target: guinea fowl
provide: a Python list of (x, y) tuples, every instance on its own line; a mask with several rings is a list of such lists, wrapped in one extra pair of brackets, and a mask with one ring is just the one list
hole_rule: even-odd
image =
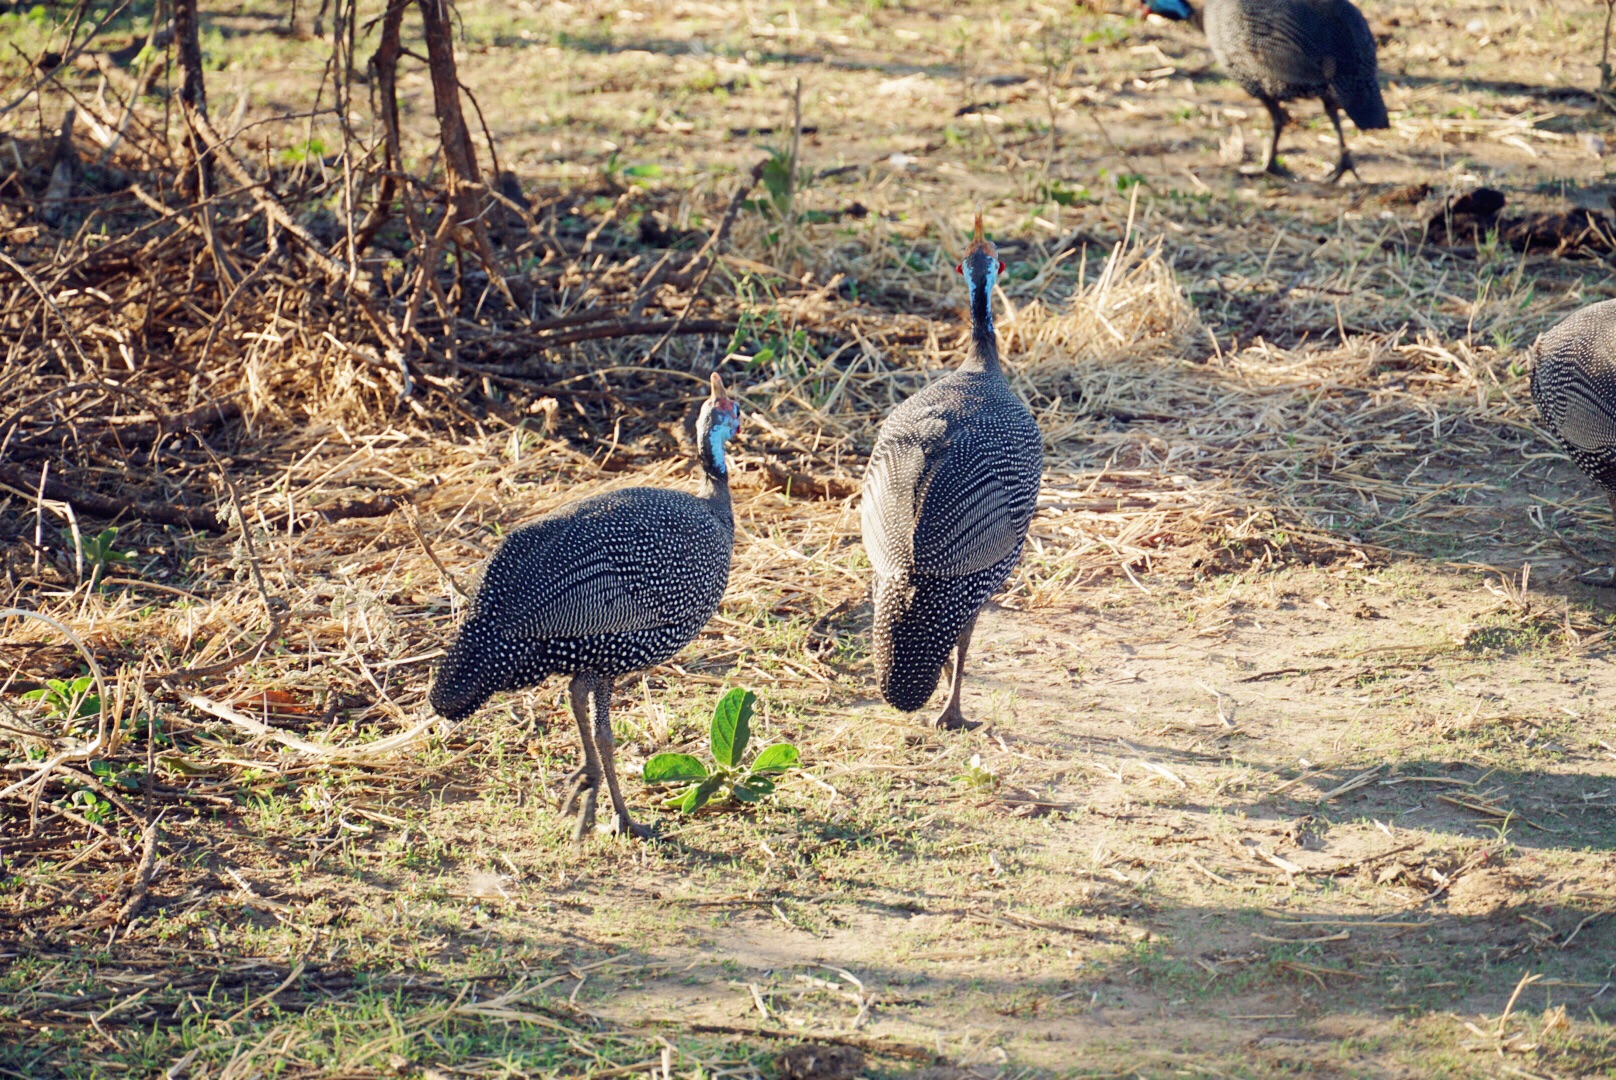
[(1146, 11), (1170, 19), (1201, 23), (1216, 58), (1245, 90), (1261, 101), (1272, 119), (1273, 135), (1262, 168), (1277, 175), (1286, 174), (1278, 159), (1278, 142), (1287, 117), (1281, 103), (1297, 98), (1318, 97), (1336, 130), (1341, 156), (1328, 179), (1334, 183), (1348, 170), (1358, 176), (1342, 130), (1340, 113), (1343, 109), (1360, 130), (1388, 128), (1389, 120), (1377, 79), (1376, 44), (1365, 18), (1349, 0), (1207, 0), (1199, 13), (1185, 0), (1141, 0)]
[(964, 719), (960, 704), (966, 654), (980, 608), (1000, 588), (1019, 559), (1036, 502), (1042, 471), (1042, 436), (1031, 413), (1009, 386), (1002, 371), (992, 322), (992, 291), (1002, 267), (993, 244), (985, 240), (979, 213), (973, 239), (957, 269), (966, 279), (972, 325), (971, 352), (957, 370), (900, 404), (883, 423), (865, 475), (861, 511), (863, 540), (874, 571), (873, 653), (883, 699), (904, 712), (915, 712), (929, 700), (952, 650), (949, 701), (933, 725), (947, 729), (976, 727)]
[(1616, 300), (1608, 300), (1579, 309), (1544, 333), (1532, 346), (1531, 395), (1544, 423), (1578, 467), (1603, 489), (1616, 515)]
[(571, 674), (569, 694), (583, 749), (583, 764), (574, 776), (561, 813), (576, 813), (575, 840), (593, 827), (599, 784), (604, 777), (614, 813), (613, 831), (647, 837), (651, 830), (632, 822), (616, 778), (609, 708), (615, 677), (665, 662), (693, 638), (715, 612), (728, 584), (734, 534), (725, 447), (740, 425), (739, 410), (715, 372), (696, 426), (701, 480), (697, 495), (659, 488), (629, 488), (580, 499), (509, 535), (491, 559), (469, 616), (435, 676), (429, 699), (436, 712), (453, 721), (469, 716), (495, 692), (537, 685), (553, 674)]

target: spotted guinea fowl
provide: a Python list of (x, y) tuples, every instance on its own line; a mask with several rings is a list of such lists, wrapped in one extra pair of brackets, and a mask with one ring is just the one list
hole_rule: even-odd
[(1285, 174), (1278, 160), (1278, 140), (1287, 117), (1281, 103), (1298, 98), (1319, 97), (1339, 139), (1340, 157), (1328, 179), (1334, 183), (1347, 171), (1357, 173), (1342, 130), (1340, 113), (1343, 109), (1360, 130), (1388, 128), (1389, 120), (1377, 79), (1376, 44), (1365, 18), (1349, 0), (1207, 0), (1199, 13), (1185, 0), (1141, 0), (1146, 11), (1166, 18), (1201, 23), (1216, 58), (1245, 90), (1262, 102), (1271, 117), (1274, 133), (1262, 166), (1268, 173)]
[(1532, 347), (1531, 394), (1545, 426), (1555, 437), (1578, 467), (1603, 489), (1616, 515), (1616, 299), (1583, 307), (1541, 335)]
[(861, 512), (863, 540), (874, 570), (873, 652), (882, 697), (905, 713), (922, 709), (936, 688), (942, 668), (953, 652), (949, 701), (933, 725), (947, 729), (977, 726), (964, 720), (960, 704), (965, 658), (980, 607), (1001, 588), (1019, 558), (1036, 503), (1042, 470), (1042, 436), (1029, 410), (1010, 388), (1001, 368), (992, 319), (992, 292), (1001, 267), (994, 245), (986, 241), (978, 214), (973, 239), (957, 269), (966, 278), (972, 325), (972, 350), (958, 369), (902, 403), (883, 423), (864, 478)]
[(739, 411), (715, 372), (696, 426), (701, 480), (697, 495), (659, 488), (630, 488), (578, 500), (509, 535), (493, 556), (466, 621), (435, 676), (429, 699), (436, 712), (454, 721), (470, 715), (495, 692), (537, 685), (553, 674), (571, 674), (570, 696), (583, 750), (583, 762), (561, 811), (577, 809), (575, 839), (593, 827), (599, 784), (604, 777), (615, 816), (613, 830), (647, 836), (649, 830), (632, 822), (616, 779), (609, 707), (615, 677), (664, 662), (695, 637), (718, 607), (729, 577), (734, 531), (724, 446), (739, 428)]

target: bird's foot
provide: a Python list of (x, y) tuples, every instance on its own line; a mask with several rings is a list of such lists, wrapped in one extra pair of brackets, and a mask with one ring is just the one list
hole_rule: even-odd
[(657, 835), (654, 827), (636, 822), (625, 815), (613, 813), (610, 823), (602, 827), (602, 831), (617, 835), (626, 835), (641, 839), (655, 839)]
[(1350, 172), (1359, 183), (1363, 182), (1355, 167), (1355, 163), (1349, 154), (1343, 154), (1332, 172), (1325, 178), (1325, 182), (1333, 184), (1338, 183), (1346, 173)]
[(582, 786), (574, 823), (573, 836), (574, 843), (581, 843), (584, 837), (594, 830), (598, 792), (598, 786)]
[(1263, 165), (1262, 172), (1266, 174), (1280, 179), (1289, 180), (1294, 178), (1292, 172), (1276, 157), (1272, 157)]
[(981, 722), (967, 720), (956, 706), (947, 709), (932, 721), (932, 727), (938, 730), (974, 730), (981, 727)]
[(563, 816), (571, 816), (574, 812), (581, 794), (587, 789), (597, 789), (599, 784), (599, 776), (590, 776), (587, 767), (581, 767), (568, 775), (564, 783), (567, 792), (559, 808), (559, 813)]

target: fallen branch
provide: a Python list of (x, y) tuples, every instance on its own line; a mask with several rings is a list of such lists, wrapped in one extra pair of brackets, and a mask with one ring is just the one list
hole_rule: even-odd
[(114, 921), (115, 926), (126, 926), (138, 913), (146, 899), (155, 864), (158, 835), (158, 822), (154, 819), (144, 830), (141, 858), (136, 870), (129, 897), (119, 910)]
[(247, 734), (269, 738), (303, 754), (326, 760), (359, 760), (402, 749), (411, 744), (424, 732), (440, 723), (435, 716), (405, 731), (376, 741), (355, 746), (335, 746), (312, 743), (277, 729), (228, 705), (194, 694), (181, 695), (184, 702), (206, 713), (228, 722)]
[[(218, 533), (225, 530), (214, 510), (163, 504), (148, 503), (75, 490), (53, 476), (46, 479), (43, 489), (44, 497), (70, 504), (76, 511), (90, 517), (113, 520), (126, 516), (154, 523)], [(22, 491), (39, 490), (38, 479), (9, 464), (0, 463), (0, 482)]]
[(679, 334), (730, 333), (736, 328), (733, 323), (722, 320), (680, 320), (612, 323), (549, 335), (538, 335), (533, 340), (539, 346), (556, 346), (591, 340), (601, 340), (663, 333), (664, 338)]

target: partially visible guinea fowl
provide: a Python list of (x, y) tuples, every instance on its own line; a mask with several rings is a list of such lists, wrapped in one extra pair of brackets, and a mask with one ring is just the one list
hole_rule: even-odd
[(1036, 502), (1042, 471), (1042, 436), (1031, 413), (1009, 386), (1002, 371), (992, 322), (992, 291), (1002, 267), (977, 215), (973, 240), (957, 269), (966, 277), (972, 325), (971, 352), (959, 368), (901, 404), (883, 423), (865, 475), (861, 511), (863, 540), (874, 571), (873, 653), (882, 697), (905, 713), (921, 709), (936, 689), (942, 667), (953, 652), (949, 702), (934, 724), (945, 729), (975, 727), (964, 719), (960, 703), (965, 657), (980, 608), (1003, 585), (1020, 556)]
[(1360, 130), (1388, 128), (1389, 120), (1377, 79), (1375, 40), (1361, 12), (1348, 0), (1207, 0), (1199, 13), (1185, 0), (1141, 0), (1146, 11), (1171, 19), (1201, 23), (1217, 59), (1244, 89), (1262, 102), (1272, 119), (1273, 135), (1262, 166), (1266, 172), (1285, 175), (1278, 161), (1278, 142), (1287, 116), (1281, 103), (1298, 98), (1319, 97), (1338, 137), (1341, 157), (1328, 179), (1334, 183), (1347, 171), (1357, 173), (1342, 131), (1340, 113), (1343, 109)]
[(1581, 308), (1541, 335), (1532, 347), (1531, 394), (1546, 428), (1555, 437), (1577, 466), (1603, 489), (1616, 515), (1616, 300), (1605, 301)]
[(572, 675), (569, 692), (583, 750), (583, 762), (561, 811), (577, 809), (575, 839), (593, 827), (599, 784), (604, 776), (614, 812), (613, 830), (646, 837), (651, 831), (632, 822), (616, 779), (609, 707), (615, 677), (662, 663), (693, 639), (716, 611), (728, 583), (734, 533), (725, 445), (739, 428), (739, 411), (716, 373), (696, 424), (701, 481), (697, 495), (657, 488), (631, 488), (580, 499), (509, 535), (491, 559), (469, 616), (437, 672), (429, 697), (435, 711), (453, 721), (469, 716), (495, 692), (537, 685), (553, 674)]

